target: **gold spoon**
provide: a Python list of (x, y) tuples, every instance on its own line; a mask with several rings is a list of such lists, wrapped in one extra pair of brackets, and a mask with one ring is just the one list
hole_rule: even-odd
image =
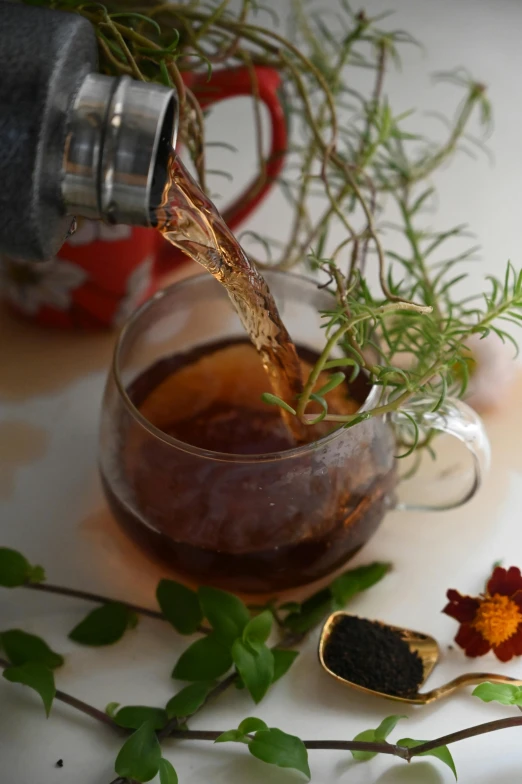
[[(398, 696), (370, 689), (341, 677), (334, 672), (326, 665), (324, 657), (325, 648), (336, 624), (344, 617), (350, 616), (345, 611), (338, 611), (329, 616), (324, 625), (319, 644), (319, 659), (322, 667), (328, 674), (344, 685), (365, 693), (371, 694), (404, 703), (419, 705), (426, 705), (449, 695), (461, 687), (479, 684), (483, 682), (502, 683), (508, 683), (521, 686), (522, 681), (509, 677), (497, 674), (476, 672), (464, 674), (439, 687), (427, 692), (417, 692), (414, 696), (408, 697)], [(421, 686), (425, 683), (435, 667), (440, 657), (440, 651), (437, 641), (431, 636), (411, 630), (378, 622), (383, 627), (398, 633), (407, 644), (412, 652), (416, 652), (422, 660), (423, 668), (423, 678)]]

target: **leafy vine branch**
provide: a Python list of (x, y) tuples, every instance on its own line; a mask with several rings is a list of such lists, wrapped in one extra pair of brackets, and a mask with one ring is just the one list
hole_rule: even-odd
[[(379, 753), (397, 757), (409, 762), (419, 756), (432, 756), (449, 766), (456, 776), (455, 765), (448, 746), (462, 740), (522, 725), (522, 716), (518, 715), (477, 725), (428, 741), (405, 738), (391, 744), (387, 739), (403, 716), (388, 716), (376, 729), (364, 730), (351, 740), (302, 740), (253, 717), (246, 718), (234, 729), (224, 731), (188, 729), (187, 722), (232, 685), (245, 689), (257, 704), (271, 686), (289, 670), (298, 654), (292, 647), (300, 641), (333, 609), (341, 607), (359, 591), (368, 589), (386, 575), (390, 565), (377, 563), (347, 571), (324, 589), (300, 604), (291, 603), (277, 607), (274, 603), (248, 608), (236, 597), (223, 591), (202, 587), (195, 593), (184, 586), (169, 580), (161, 580), (156, 593), (160, 611), (152, 611), (130, 603), (116, 602), (104, 596), (47, 584), (42, 567), (30, 565), (22, 553), (0, 547), (0, 585), (7, 588), (19, 587), (77, 598), (98, 604), (71, 632), (69, 637), (77, 643), (92, 646), (113, 644), (135, 625), (137, 614), (167, 621), (181, 634), (204, 634), (185, 650), (174, 667), (173, 677), (190, 682), (167, 701), (165, 708), (110, 704), (103, 711), (55, 687), (54, 670), (63, 664), (63, 657), (55, 652), (40, 638), (16, 629), (0, 631), (0, 645), (6, 654), (0, 660), (5, 680), (29, 686), (40, 695), (48, 715), (55, 699), (96, 720), (126, 738), (115, 762), (116, 779), (112, 783), (147, 782), (159, 774), (161, 784), (177, 784), (178, 778), (172, 763), (162, 756), (161, 744), (168, 738), (179, 741), (236, 742), (246, 745), (252, 755), (267, 763), (298, 770), (310, 777), (308, 750), (336, 750), (350, 752), (357, 761), (365, 761)], [(509, 684), (486, 684), (477, 687), (474, 694), (486, 702), (496, 701), (506, 705), (522, 706), (522, 688)], [(275, 646), (269, 649), (266, 644), (275, 618), (281, 634)], [(209, 626), (201, 625), (205, 617)]]
[[(379, 753), (396, 756), (409, 762), (413, 758), (424, 754), (435, 749), (477, 736), (515, 727), (522, 726), (522, 716), (514, 716), (507, 718), (479, 724), (423, 743), (411, 748), (385, 742), (377, 742), (350, 740), (303, 740), (304, 747), (309, 750), (331, 750), (363, 752), (375, 754)], [(55, 699), (97, 720), (121, 734), (123, 728), (119, 725), (106, 713), (58, 689), (55, 694)], [(179, 740), (216, 742), (224, 733), (223, 731), (193, 730), (185, 730), (174, 728), (167, 732), (159, 731), (158, 736), (162, 738), (170, 737)], [(0, 668), (5, 669), (12, 666), (10, 662), (0, 657)]]

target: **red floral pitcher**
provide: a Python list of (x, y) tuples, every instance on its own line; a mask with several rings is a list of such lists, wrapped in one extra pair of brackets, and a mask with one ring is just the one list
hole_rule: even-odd
[[(97, 221), (80, 220), (76, 231), (63, 246), (57, 257), (46, 262), (34, 263), (2, 258), (0, 262), (0, 292), (18, 311), (44, 324), (66, 328), (74, 327), (89, 328), (111, 327), (121, 324), (135, 308), (157, 288), (165, 271), (185, 262), (187, 258), (153, 229), (106, 225)], [(271, 125), (271, 148), (267, 163), (265, 183), (259, 188), (255, 179), (224, 213), (225, 220), (231, 229), (238, 226), (266, 196), (283, 166), (287, 142), (286, 118), (281, 97), (281, 81), (279, 73), (271, 68), (256, 66), (256, 73), (260, 98), (268, 109)], [(228, 98), (252, 95), (251, 73), (244, 67), (215, 71), (207, 83), (207, 75), (185, 74), (185, 82), (194, 91), (203, 109)]]

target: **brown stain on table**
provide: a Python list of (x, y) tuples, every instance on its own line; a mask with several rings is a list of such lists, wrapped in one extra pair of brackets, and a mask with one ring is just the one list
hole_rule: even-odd
[[(47, 327), (18, 315), (6, 302), (0, 302), (0, 402), (20, 402), (59, 391), (91, 373), (108, 371), (118, 331), (109, 329), (91, 330), (63, 329)], [(162, 285), (168, 285), (201, 272), (198, 264), (185, 264), (162, 277)]]
[(0, 401), (11, 402), (21, 402), (58, 391), (90, 373), (102, 371), (109, 366), (116, 336), (116, 332), (79, 332), (47, 328), (18, 316), (4, 304), (0, 304)]
[(40, 459), (45, 455), (50, 435), (45, 429), (22, 421), (13, 420), (0, 422), (0, 500), (7, 500), (12, 496), (16, 483), (16, 475), (18, 470)]

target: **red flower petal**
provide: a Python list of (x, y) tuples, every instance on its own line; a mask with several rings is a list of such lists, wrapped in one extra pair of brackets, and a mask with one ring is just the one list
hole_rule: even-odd
[(518, 567), (511, 567), (507, 570), (501, 567), (496, 567), (487, 585), (487, 590), (490, 595), (501, 594), (499, 595), (511, 596), (522, 589), (522, 575)]
[(483, 638), (481, 634), (468, 623), (461, 624), (461, 626), (455, 638), (455, 642), (461, 647), (463, 648), (467, 656), (472, 657), (476, 657), (481, 656), (489, 652), (491, 648), (490, 644)]
[(513, 645), (514, 655), (517, 656), (522, 656), (522, 621), (519, 625), (517, 630), (514, 635), (510, 639), (510, 643), (511, 641)]
[(518, 606), (522, 613), (522, 590), (520, 590), (510, 597), (513, 602)]
[(496, 656), (500, 661), (505, 662), (509, 661), (515, 654), (515, 650), (514, 641), (516, 635), (513, 636), (493, 649)]
[(479, 600), (473, 597), (460, 595), (458, 591), (451, 589), (447, 593), (447, 598), (450, 600), (448, 604), (443, 610), (443, 612), (461, 623), (470, 622), (474, 619), (477, 610), (480, 604)]

